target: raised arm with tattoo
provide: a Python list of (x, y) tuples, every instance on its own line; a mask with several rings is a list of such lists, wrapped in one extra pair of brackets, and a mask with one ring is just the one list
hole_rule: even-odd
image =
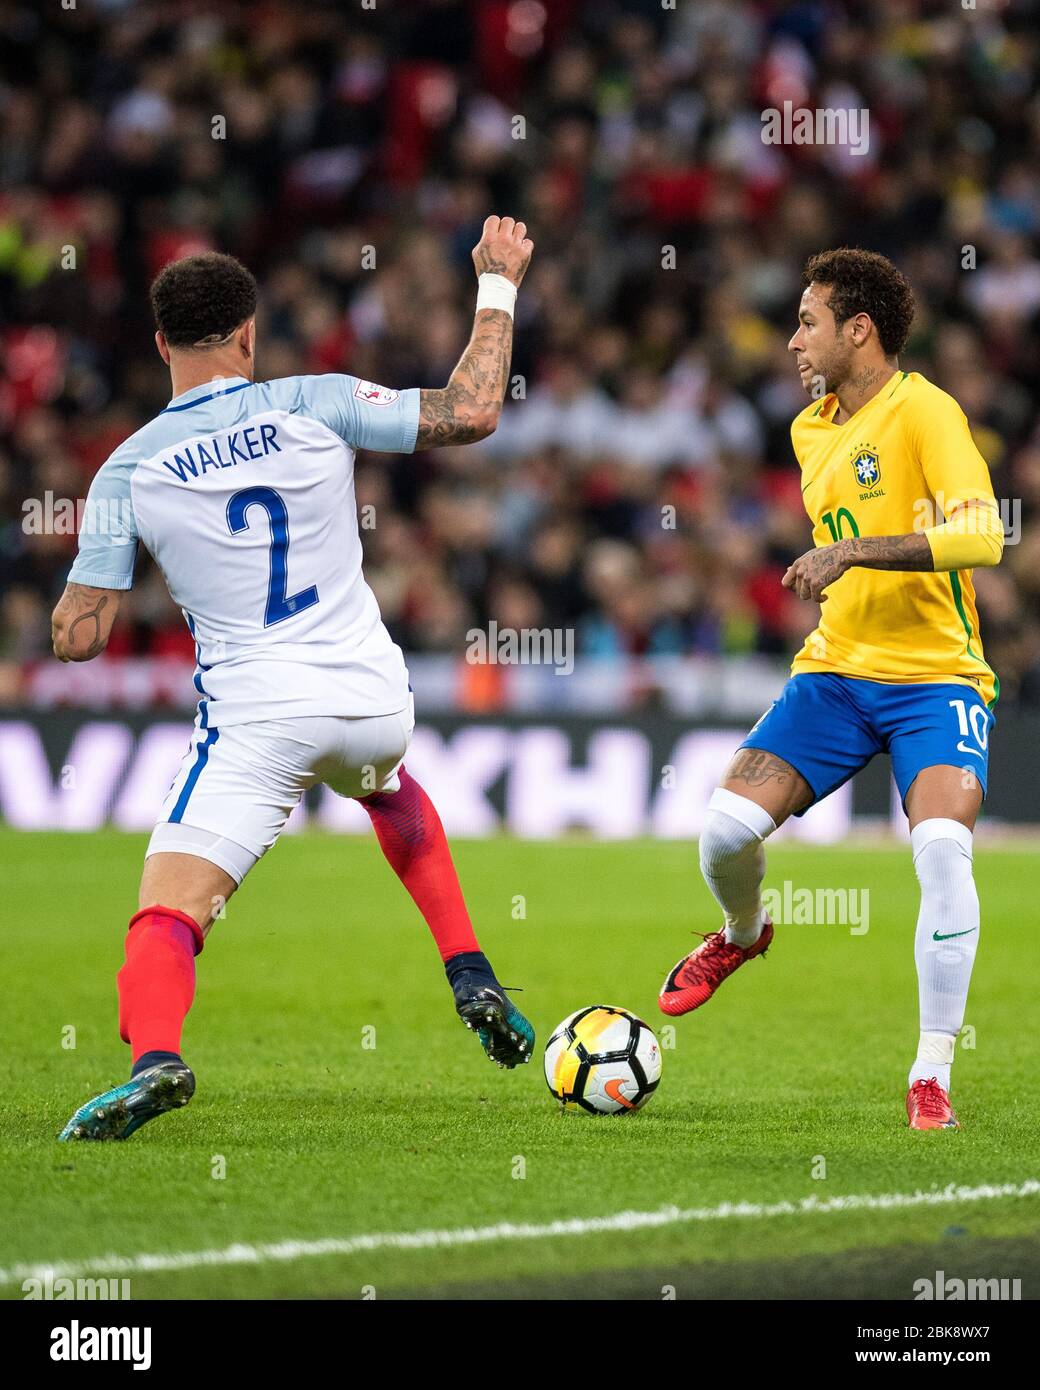
[(444, 389), (421, 390), (416, 450), (473, 442), (486, 437), (495, 431), (505, 394), (512, 349), (513, 324), (512, 304), (531, 258), (533, 243), (526, 235), (526, 225), (509, 217), (487, 217), (481, 239), (472, 254), (480, 288), (471, 340)]

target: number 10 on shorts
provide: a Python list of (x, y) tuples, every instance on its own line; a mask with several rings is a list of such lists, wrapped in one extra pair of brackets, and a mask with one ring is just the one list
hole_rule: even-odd
[[(947, 703), (956, 712), (961, 738), (957, 745), (957, 751), (981, 758), (987, 747), (989, 713), (983, 705), (974, 703), (969, 707), (964, 699), (952, 699)], [(973, 736), (978, 748), (973, 748), (964, 742), (969, 736)]]

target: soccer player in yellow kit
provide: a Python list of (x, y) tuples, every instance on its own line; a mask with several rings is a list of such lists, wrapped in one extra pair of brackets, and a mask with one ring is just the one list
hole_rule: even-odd
[(802, 599), (821, 602), (821, 621), (794, 660), (791, 679), (740, 747), (710, 802), (700, 843), (701, 872), (724, 913), (724, 926), (676, 966), (661, 989), (660, 1007), (674, 1017), (701, 1006), (737, 967), (768, 949), (774, 926), (762, 910), (763, 842), (783, 821), (834, 791), (879, 752), (888, 752), (910, 827), (913, 860), (921, 891), (915, 950), (919, 985), (920, 1037), (908, 1080), (907, 1113), (912, 1129), (957, 1128), (949, 1097), (951, 1062), (963, 1018), (981, 919), (972, 866), (973, 830), (986, 788), (988, 740), (1000, 683), (984, 658), (970, 571), (1000, 562), (1004, 532), (987, 470), (956, 401), (919, 374), (900, 371), (898, 360), (915, 313), (911, 286), (889, 260), (872, 252), (845, 248), (814, 256), (805, 267), (798, 328), (788, 345), (812, 401), (793, 422), (792, 435), (815, 546), (791, 565), (782, 582)]

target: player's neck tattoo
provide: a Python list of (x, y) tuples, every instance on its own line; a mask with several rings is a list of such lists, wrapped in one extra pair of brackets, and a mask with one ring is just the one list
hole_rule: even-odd
[(838, 406), (834, 417), (835, 423), (842, 423), (874, 397), (899, 368), (887, 359), (883, 365), (870, 364), (863, 367), (835, 389), (838, 397)]

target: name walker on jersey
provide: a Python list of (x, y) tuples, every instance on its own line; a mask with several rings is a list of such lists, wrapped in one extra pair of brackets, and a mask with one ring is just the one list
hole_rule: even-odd
[(282, 453), (281, 447), (277, 441), (277, 427), (273, 424), (249, 425), (212, 437), (207, 440), (197, 439), (191, 443), (178, 446), (171, 460), (163, 458), (161, 463), (182, 483), (188, 484), (204, 476), (207, 471), (224, 469), (245, 462), (255, 461), (271, 453)]

